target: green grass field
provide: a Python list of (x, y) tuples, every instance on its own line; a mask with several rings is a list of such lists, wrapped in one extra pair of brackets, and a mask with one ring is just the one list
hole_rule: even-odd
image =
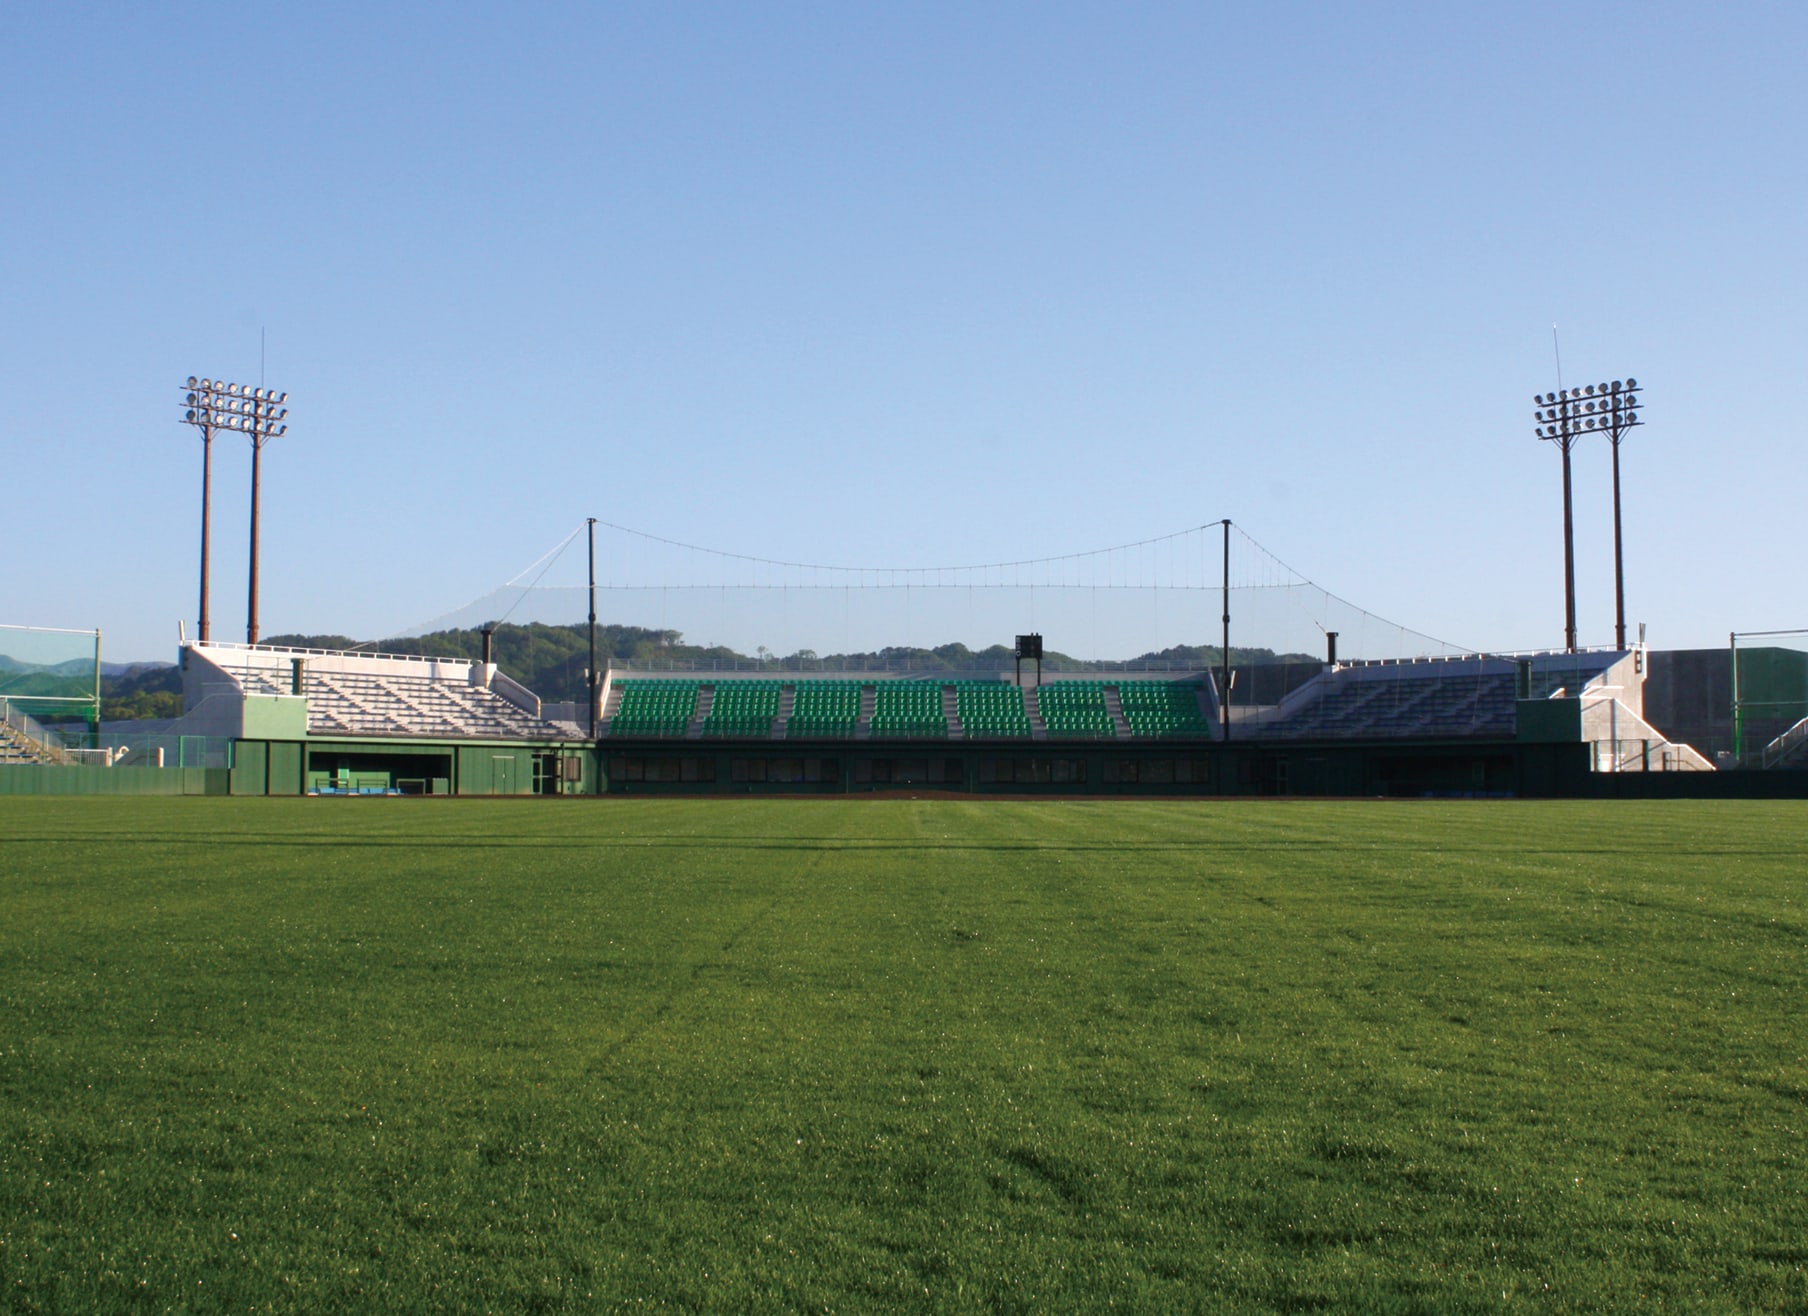
[(1808, 806), (1790, 804), (785, 801), (325, 801), (0, 798), (0, 1291), (7, 1309), (553, 1309), (621, 1306), (750, 1310), (1351, 1309), (1805, 1309), (1808, 1288)]

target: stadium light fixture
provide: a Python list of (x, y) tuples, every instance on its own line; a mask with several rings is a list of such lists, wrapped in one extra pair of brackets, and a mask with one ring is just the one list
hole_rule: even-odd
[(1566, 615), (1565, 638), (1566, 650), (1573, 653), (1577, 647), (1571, 467), (1570, 453), (1578, 440), (1591, 433), (1602, 433), (1610, 439), (1613, 455), (1613, 477), (1616, 613), (1616, 648), (1626, 648), (1619, 464), (1619, 445), (1631, 428), (1641, 423), (1638, 413), (1642, 403), (1637, 379), (1627, 379), (1535, 395), (1536, 434), (1539, 439), (1556, 443), (1562, 455), (1564, 518)]
[(1605, 434), (1613, 446), (1613, 588), (1615, 592), (1615, 646), (1625, 650), (1625, 575), (1620, 534), (1620, 441), (1638, 422), (1638, 380), (1616, 380), (1611, 383), (1590, 383), (1584, 387), (1533, 394), (1533, 418), (1537, 423), (1537, 435), (1547, 443), (1555, 443), (1564, 460), (1564, 649), (1570, 653), (1577, 651), (1577, 560), (1575, 556), (1575, 518), (1569, 480), (1569, 453), (1586, 434)]
[(253, 456), (250, 519), (250, 549), (247, 624), (247, 643), (256, 644), (258, 636), (258, 608), (260, 469), (261, 450), (267, 442), (286, 433), (287, 394), (276, 390), (189, 376), (184, 389), (184, 422), (201, 430), (204, 450), (201, 572), (199, 634), (203, 643), (210, 639), (208, 571), (210, 504), (210, 453), (213, 434), (222, 431), (245, 434), (251, 442)]

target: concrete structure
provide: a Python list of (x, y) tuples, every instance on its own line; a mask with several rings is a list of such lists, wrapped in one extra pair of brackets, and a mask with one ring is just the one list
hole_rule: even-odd
[(1808, 794), (1808, 773), (1718, 773), (1689, 747), (1668, 739), (1644, 717), (1647, 656), (1636, 651), (1330, 665), (1237, 684), (1271, 702), (1236, 703), (1223, 735), (1216, 673), (1051, 673), (1019, 684), (1011, 673), (606, 673), (596, 741), (586, 735), (587, 710), (550, 710), (493, 666), (466, 660), (229, 644), (189, 644), (180, 652), (186, 715), (164, 731), (176, 750), (74, 766), (40, 764), (0, 777), (0, 792), (504, 795), (819, 793), (910, 791), (1048, 795), (1393, 795)]

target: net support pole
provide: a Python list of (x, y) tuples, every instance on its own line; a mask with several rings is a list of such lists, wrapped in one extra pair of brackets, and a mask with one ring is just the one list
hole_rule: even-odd
[(1231, 521), (1227, 518), (1222, 521), (1223, 538), (1221, 599), (1222, 603), (1220, 710), (1222, 739), (1228, 741), (1230, 737), (1230, 619), (1229, 598), (1230, 578), (1228, 558), (1229, 554)]
[(101, 747), (100, 726), (102, 707), (101, 660), (102, 654), (102, 631), (97, 628), (94, 633), (94, 691), (90, 722), (90, 726), (92, 734), (90, 747), (97, 749)]
[(597, 694), (600, 687), (597, 668), (597, 638), (595, 540), (594, 533), (596, 518), (592, 517), (587, 520), (588, 541), (589, 659), (586, 683), (587, 699), (589, 710), (589, 732), (592, 739), (596, 738), (598, 726)]
[(1741, 766), (1743, 762), (1743, 720), (1739, 684), (1739, 669), (1737, 643), (1737, 633), (1729, 633), (1731, 676), (1731, 691), (1733, 746), (1733, 755), (1735, 766)]

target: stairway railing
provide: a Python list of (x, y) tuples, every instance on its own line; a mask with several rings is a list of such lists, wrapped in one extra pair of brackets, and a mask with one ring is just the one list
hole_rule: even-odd
[(43, 752), (51, 763), (65, 763), (70, 761), (61, 738), (21, 710), (15, 707), (10, 700), (0, 696), (0, 722)]
[(1804, 718), (1765, 745), (1763, 756), (1763, 767), (1768, 769), (1778, 765), (1793, 754), (1796, 749), (1808, 741), (1808, 718)]

